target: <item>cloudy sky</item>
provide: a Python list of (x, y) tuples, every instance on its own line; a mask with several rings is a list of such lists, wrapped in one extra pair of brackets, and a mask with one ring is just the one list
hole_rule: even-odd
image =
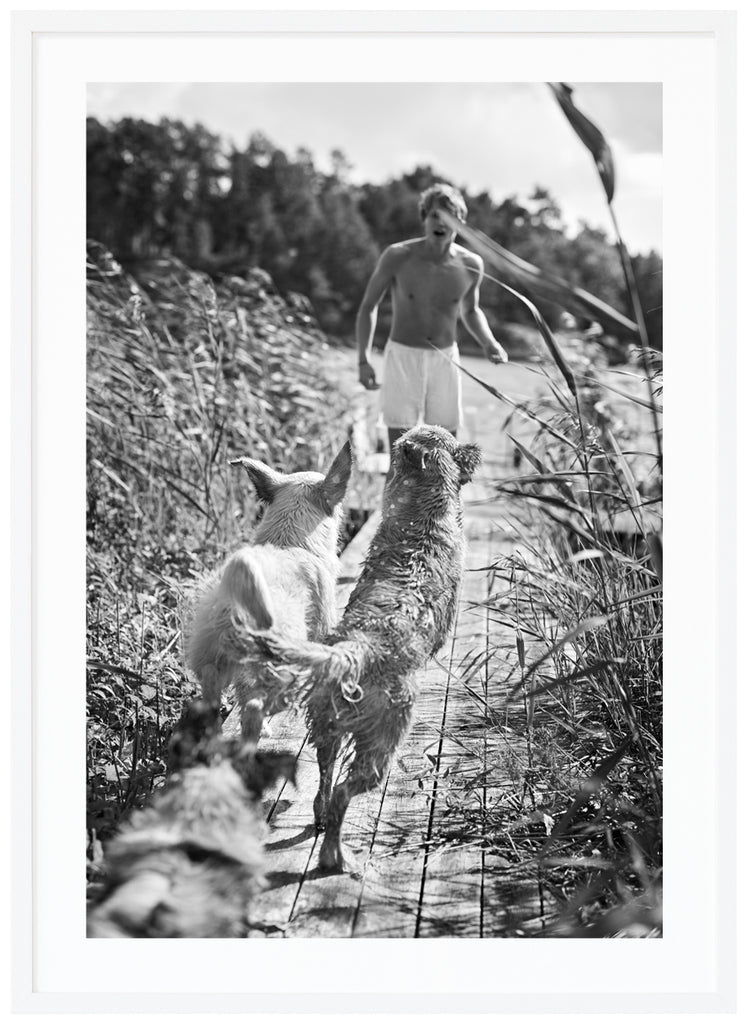
[[(242, 149), (253, 131), (261, 131), (290, 155), (299, 147), (310, 149), (319, 168), (328, 169), (331, 149), (340, 148), (353, 166), (351, 180), (379, 182), (425, 163), (452, 181), (473, 191), (486, 189), (497, 202), (507, 195), (526, 197), (537, 184), (547, 188), (559, 203), (569, 229), (574, 232), (580, 219), (611, 232), (611, 226), (604, 195), (589, 154), (572, 131), (546, 84), (471, 83), (459, 84), (334, 83), (268, 84), (101, 83), (88, 86), (88, 113), (105, 121), (127, 115), (153, 120), (165, 116), (191, 124), (197, 121)], [(570, 83), (577, 106), (603, 130), (612, 147), (618, 181), (615, 207), (621, 231), (631, 251), (662, 250), (662, 118), (661, 87), (654, 83)]]

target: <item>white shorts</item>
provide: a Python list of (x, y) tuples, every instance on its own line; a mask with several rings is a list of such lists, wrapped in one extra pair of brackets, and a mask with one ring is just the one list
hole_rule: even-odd
[(381, 398), (382, 416), (386, 427), (396, 429), (410, 428), (420, 423), (439, 425), (451, 431), (462, 425), (461, 376), (459, 369), (459, 351), (456, 342), (449, 348), (437, 350), (418, 348), (401, 344), (390, 338), (385, 346)]

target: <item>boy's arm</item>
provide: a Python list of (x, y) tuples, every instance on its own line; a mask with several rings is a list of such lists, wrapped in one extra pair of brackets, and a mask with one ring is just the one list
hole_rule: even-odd
[(474, 279), (462, 300), (460, 314), (465, 327), (483, 349), (492, 363), (508, 362), (508, 355), (495, 338), (491, 330), (486, 317), (479, 304), (479, 288), (484, 272), (484, 266), (481, 257), (471, 253), (470, 266), (470, 271), (474, 273)]
[(356, 336), (358, 352), (359, 380), (368, 389), (378, 388), (375, 373), (369, 361), (377, 320), (378, 307), (383, 297), (393, 280), (396, 264), (391, 246), (383, 252), (369, 281), (360, 304), (356, 319)]

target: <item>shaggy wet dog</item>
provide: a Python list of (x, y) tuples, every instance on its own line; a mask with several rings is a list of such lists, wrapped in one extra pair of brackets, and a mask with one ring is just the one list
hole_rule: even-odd
[(233, 462), (244, 466), (265, 509), (253, 543), (243, 547), (230, 556), (222, 568), (199, 584), (191, 623), (186, 628), (186, 659), (200, 682), (205, 700), (218, 704), (222, 691), (232, 683), (241, 713), (241, 733), (246, 740), (257, 743), (265, 715), (277, 712), (294, 700), (257, 650), (237, 652), (231, 643), (232, 628), (238, 623), (245, 629), (273, 627), (290, 640), (316, 639), (330, 631), (336, 618), (335, 592), (338, 568), (337, 552), (342, 500), (350, 478), (352, 463), (350, 443), (345, 443), (326, 475), (314, 472), (280, 473), (254, 459), (242, 458)]
[(266, 828), (260, 800), (263, 790), (281, 776), (293, 779), (295, 760), (292, 754), (263, 752), (220, 734), (218, 709), (198, 700), (187, 707), (172, 741), (171, 758), (175, 771), (145, 809), (137, 811), (107, 848), (104, 889), (88, 913), (87, 934), (93, 938), (241, 937), (247, 931), (247, 913), (253, 897), (264, 885), (264, 844)]
[[(350, 799), (375, 787), (383, 778), (395, 751), (410, 724), (417, 688), (417, 673), (446, 640), (454, 621), (464, 559), (464, 541), (460, 487), (471, 478), (481, 458), (478, 446), (458, 443), (448, 431), (432, 425), (412, 428), (395, 443), (392, 455), (392, 475), (385, 489), (381, 523), (373, 539), (361, 575), (340, 622), (324, 643), (295, 643), (274, 631), (253, 638), (278, 662), (295, 670), (305, 691), (310, 738), (316, 747), (321, 781), (313, 806), (317, 828), (326, 831), (320, 853), (320, 867), (331, 871), (344, 869), (340, 832)], [(331, 789), (334, 766), (345, 740), (351, 742), (339, 782)]]

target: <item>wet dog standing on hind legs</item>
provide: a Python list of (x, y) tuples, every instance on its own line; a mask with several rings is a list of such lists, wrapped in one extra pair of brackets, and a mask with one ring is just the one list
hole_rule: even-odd
[(314, 472), (279, 473), (259, 461), (247, 458), (233, 460), (245, 468), (265, 509), (252, 544), (243, 546), (228, 558), (222, 569), (200, 582), (191, 623), (185, 628), (187, 661), (200, 682), (205, 700), (218, 704), (222, 691), (232, 684), (241, 712), (241, 733), (246, 740), (258, 742), (264, 717), (284, 709), (295, 697), (257, 648), (237, 650), (230, 641), (237, 623), (245, 630), (274, 628), (290, 639), (320, 638), (331, 630), (336, 618), (337, 551), (342, 514), (341, 505), (352, 472), (351, 444), (346, 441), (326, 475)]
[[(460, 487), (471, 479), (481, 457), (479, 446), (458, 443), (451, 433), (439, 427), (423, 426), (411, 429), (395, 443), (392, 454), (392, 475), (385, 488), (382, 520), (373, 539), (359, 580), (340, 622), (324, 643), (297, 642), (273, 630), (236, 640), (237, 645), (257, 643), (272, 659), (296, 672), (306, 695), (307, 718), (319, 765), (320, 783), (313, 807), (317, 829), (325, 830), (319, 865), (326, 870), (344, 870), (341, 829), (350, 799), (376, 787), (383, 779), (397, 747), (409, 727), (417, 691), (417, 673), (445, 642), (454, 622), (464, 563), (464, 534)], [(346, 739), (351, 743), (351, 755), (337, 784), (332, 788), (333, 767)]]

